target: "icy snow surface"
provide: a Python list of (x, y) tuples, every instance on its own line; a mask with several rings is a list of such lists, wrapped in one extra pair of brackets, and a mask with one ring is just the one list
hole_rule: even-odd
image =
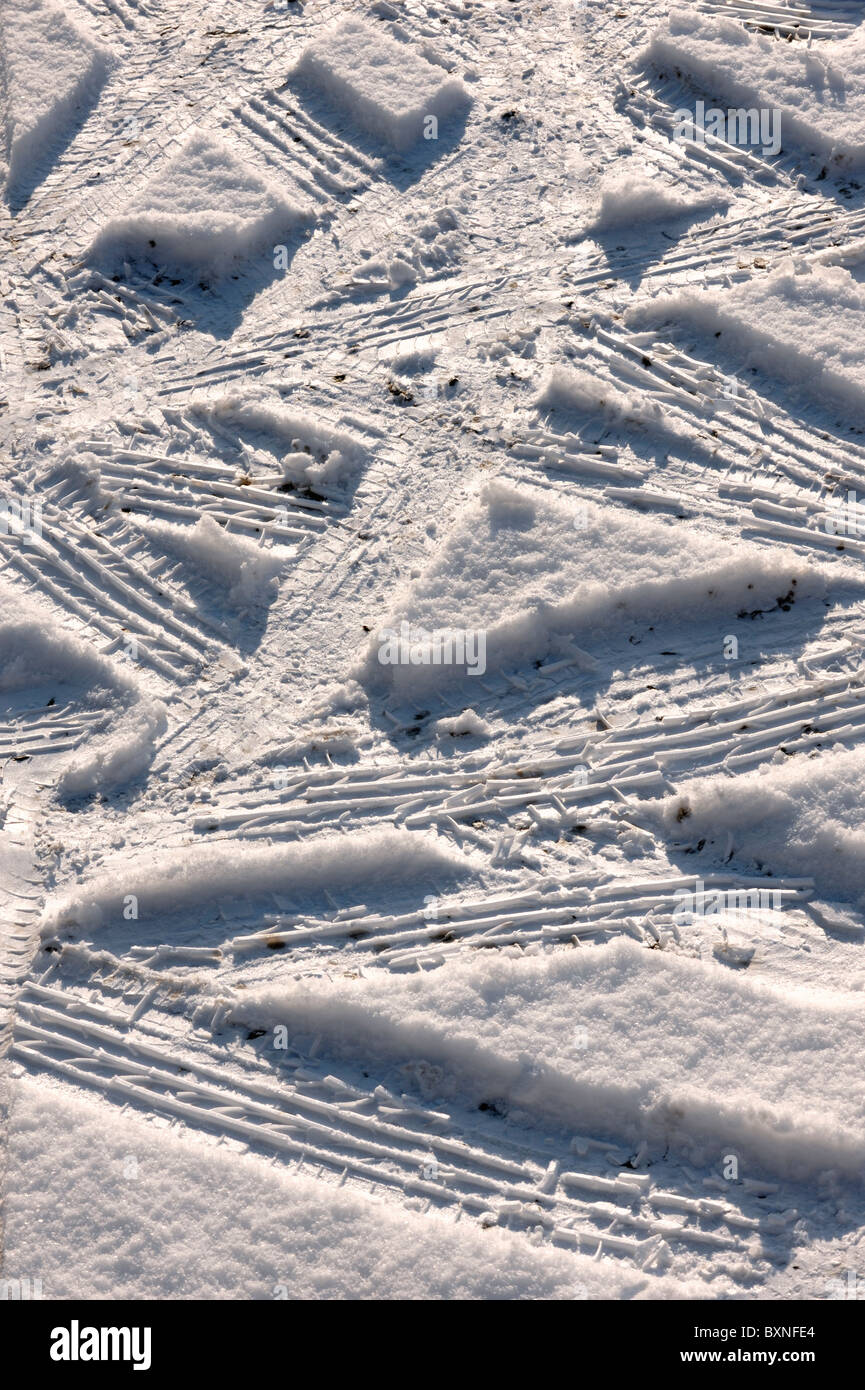
[[(864, 1266), (865, 792), (865, 418), (865, 30), (851, 6), (669, 5), (662, 0), (263, 4), (166, 0), (8, 0), (0, 16), (3, 199), (0, 285), (0, 1279), (41, 1278), (46, 1298), (824, 1299)], [(771, 107), (782, 119), (778, 149), (694, 125), (711, 106)]]

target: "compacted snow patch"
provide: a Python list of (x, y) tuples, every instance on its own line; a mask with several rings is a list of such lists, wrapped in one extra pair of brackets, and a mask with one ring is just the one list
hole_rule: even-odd
[(347, 111), (366, 131), (404, 152), (424, 136), (426, 118), (442, 121), (468, 106), (470, 98), (463, 84), (401, 42), (361, 19), (348, 18), (313, 42), (302, 55), (294, 71), (296, 77), (321, 89)]
[(654, 36), (645, 56), (658, 67), (678, 67), (695, 76), (707, 91), (744, 107), (771, 108), (780, 112), (783, 147), (793, 144), (844, 160), (853, 168), (865, 168), (865, 24), (842, 40), (816, 43), (786, 42), (746, 29), (742, 23), (692, 9), (676, 8)]
[(54, 681), (107, 689), (116, 688), (131, 693), (135, 688), (129, 676), (119, 667), (100, 655), (85, 641), (63, 630), (39, 607), (0, 584), (0, 691), (16, 691)]
[(647, 223), (676, 218), (709, 210), (718, 211), (718, 198), (701, 197), (695, 193), (683, 192), (659, 184), (658, 176), (647, 174), (641, 162), (633, 165), (615, 166), (603, 176), (599, 187), (596, 206), (583, 231), (588, 233), (627, 228), (638, 231)]
[(0, 92), (5, 85), (3, 159), (7, 165), (9, 189), (33, 175), (33, 169), (48, 145), (64, 136), (98, 95), (113, 62), (112, 55), (62, 9), (46, 0), (4, 0), (0, 31)]
[(150, 767), (155, 754), (157, 741), (167, 727), (167, 711), (160, 700), (140, 700), (122, 714), (107, 735), (86, 746), (84, 750), (73, 754), (67, 762), (57, 784), (58, 794), (64, 798), (89, 794), (125, 784), (141, 775)]
[(819, 758), (794, 757), (736, 777), (714, 776), (683, 782), (677, 794), (662, 804), (661, 815), (669, 834), (678, 839), (702, 839), (711, 847), (717, 843), (727, 857), (732, 852), (739, 859), (752, 859), (777, 870), (812, 875), (822, 891), (832, 898), (838, 895), (865, 906), (865, 748), (822, 753)]
[(302, 485), (338, 484), (356, 472), (366, 460), (367, 452), (363, 444), (349, 432), (321, 422), (306, 412), (286, 408), (280, 398), (265, 395), (233, 392), (213, 400), (193, 401), (190, 406), (192, 411), (217, 427), (226, 427), (245, 437), (261, 437), (262, 445), (277, 454), (286, 481)]
[(309, 210), (299, 199), (286, 197), (283, 191), (235, 156), (227, 146), (211, 135), (199, 134), (144, 188), (132, 198), (125, 211), (109, 221), (92, 246), (90, 255), (115, 259), (142, 258), (161, 265), (170, 264), (219, 276), (227, 272), (234, 263), (271, 247), (309, 217)]
[(666, 416), (659, 404), (644, 393), (625, 391), (582, 367), (557, 364), (548, 368), (544, 374), (534, 404), (541, 413), (555, 412), (601, 414), (610, 422), (630, 422), (646, 427), (667, 428)]
[(287, 1025), (299, 1035), (310, 1031), (347, 1056), (377, 1057), (395, 1064), (429, 1063), (447, 1068), (440, 1084), (478, 1103), (498, 1095), (520, 1109), (574, 1129), (678, 1148), (698, 1161), (717, 1161), (730, 1147), (776, 1172), (803, 1177), (833, 1168), (859, 1174), (865, 1161), (864, 1106), (860, 1082), (865, 1026), (860, 999), (802, 994), (753, 985), (725, 969), (621, 940), (607, 946), (537, 956), (480, 953), (413, 976), (283, 982), (243, 991), (235, 1000), (235, 1018), (262, 1026)]
[(744, 366), (753, 366), (783, 378), (820, 402), (829, 399), (861, 411), (865, 403), (865, 358), (862, 345), (862, 326), (865, 321), (865, 290), (843, 266), (808, 262), (802, 257), (789, 257), (776, 271), (720, 291), (684, 291), (637, 302), (627, 315), (628, 324), (638, 326), (676, 321), (692, 325), (708, 336), (716, 336), (719, 344), (745, 356)]
[(546, 494), (494, 480), (466, 507), (435, 560), (405, 592), (397, 608), (374, 635), (354, 676), (367, 687), (391, 686), (413, 695), (443, 683), (546, 658), (552, 651), (570, 653), (593, 668), (592, 645), (602, 648), (612, 622), (638, 619), (649, 623), (674, 616), (686, 620), (776, 604), (780, 595), (810, 596), (825, 591), (824, 573), (792, 553), (731, 542), (726, 536), (699, 533), (613, 505), (553, 503)]
[[(117, 706), (110, 731), (96, 734), (66, 756), (55, 788), (62, 798), (106, 790), (141, 774), (151, 764), (157, 740), (166, 727), (166, 712), (162, 702), (143, 697), (128, 668), (98, 654), (90, 644), (58, 627), (38, 606), (22, 600), (0, 584), (0, 692), (10, 693), (58, 683), (73, 688), (83, 688), (92, 696), (98, 696)], [(5, 614), (14, 609), (15, 617), (7, 618)]]

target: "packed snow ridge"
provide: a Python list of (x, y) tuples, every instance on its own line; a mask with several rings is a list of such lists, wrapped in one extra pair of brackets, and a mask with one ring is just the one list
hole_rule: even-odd
[(635, 159), (629, 163), (624, 161), (604, 173), (599, 185), (596, 206), (582, 230), (588, 234), (628, 228), (639, 233), (645, 223), (675, 220), (687, 216), (717, 212), (717, 200), (714, 196), (662, 185), (658, 175), (647, 172), (645, 161)]
[(277, 579), (287, 558), (277, 550), (265, 550), (251, 538), (231, 533), (208, 514), (203, 514), (193, 526), (178, 525), (168, 522), (146, 523), (145, 534), (158, 543), (167, 551), (192, 564), (211, 580), (224, 587), (230, 602), (242, 608), (274, 599), (278, 591)]
[[(61, 629), (38, 605), (23, 602), (4, 586), (0, 587), (0, 693), (48, 690), (82, 694), (95, 706), (104, 705), (115, 712), (110, 731), (95, 733), (86, 743), (62, 757), (56, 780), (56, 794), (63, 799), (102, 791), (134, 780), (150, 767), (158, 740), (168, 724), (164, 703), (145, 694), (123, 662), (96, 653), (89, 643)], [(2, 616), (14, 610), (15, 617)]]
[[(41, 1079), (14, 1082), (15, 1132), (10, 1150), (17, 1180), (6, 1210), (7, 1247), (56, 1299), (221, 1299), (233, 1295), (266, 1302), (285, 1289), (297, 1300), (584, 1300), (590, 1298), (705, 1297), (702, 1282), (642, 1275), (617, 1260), (527, 1243), (522, 1234), (463, 1220), (457, 1225), (440, 1214), (375, 1200), (347, 1186), (332, 1187), (293, 1167), (263, 1164), (257, 1156), (237, 1152), (190, 1126), (159, 1127), (131, 1106), (119, 1113), (75, 1088), (60, 1089)], [(132, 1241), (136, 1259), (106, 1261), (105, 1249), (123, 1250)], [(81, 1240), (100, 1212), (99, 1242)], [(184, 1193), (182, 1222), (178, 1215), (178, 1192)], [(55, 1195), (62, 1175), (63, 1202)]]
[(367, 460), (367, 451), (363, 442), (353, 433), (323, 421), (310, 413), (287, 407), (279, 397), (245, 391), (231, 393), (208, 400), (194, 400), (190, 407), (197, 416), (214, 425), (232, 430), (243, 438), (276, 456), (285, 481), (306, 486), (336, 485), (352, 476)]
[[(621, 940), (600, 951), (584, 950), (534, 957), (483, 952), (433, 971), (387, 979), (286, 981), (242, 991), (233, 1006), (241, 1020), (271, 1028), (280, 1023), (323, 1037), (340, 1054), (401, 1061), (420, 1056), (448, 1069), (448, 1084), (478, 1100), (493, 1093), (542, 1121), (608, 1129), (625, 1141), (680, 1146), (697, 1162), (711, 1161), (725, 1143), (754, 1162), (789, 1176), (813, 1176), (828, 1167), (857, 1174), (865, 1161), (865, 1108), (858, 1079), (865, 1034), (860, 993), (840, 998), (823, 992), (816, 1012), (814, 995), (759, 985), (719, 969), (708, 973), (702, 961), (647, 949), (633, 941)], [(591, 1049), (580, 1047), (580, 1029), (592, 1037)]]
[(468, 108), (470, 96), (460, 79), (449, 76), (445, 68), (428, 61), (408, 45), (391, 38), (364, 21), (355, 18), (344, 20), (310, 44), (301, 57), (292, 75), (299, 83), (314, 86), (331, 98), (370, 134), (400, 151), (406, 151), (423, 138), (438, 138), (438, 124)]
[(863, 353), (861, 327), (865, 310), (865, 289), (847, 268), (791, 256), (775, 270), (723, 290), (688, 290), (638, 299), (627, 314), (627, 322), (635, 327), (676, 322), (696, 328), (742, 358), (742, 368), (756, 367), (787, 381), (817, 401), (831, 400), (862, 417), (865, 407), (865, 357)]
[(775, 871), (807, 872), (830, 899), (838, 894), (865, 907), (865, 795), (862, 790), (865, 761), (862, 748), (848, 750), (841, 746), (818, 759), (788, 759), (781, 753), (775, 762), (736, 777), (715, 776), (683, 782), (677, 794), (663, 804), (663, 820), (670, 834), (689, 841), (704, 840), (741, 860), (768, 865)]
[[(732, 616), (742, 607), (773, 606), (787, 592), (802, 598), (823, 594), (827, 580), (821, 570), (782, 548), (771, 551), (709, 535), (677, 532), (675, 523), (641, 517), (624, 508), (587, 502), (576, 505), (549, 500), (545, 492), (494, 480), (469, 502), (429, 568), (412, 584), (373, 638), (357, 674), (363, 684), (416, 693), (441, 682), (541, 661), (553, 652), (576, 655), (591, 670), (612, 623), (706, 618), (715, 612)], [(472, 634), (465, 661), (443, 665), (435, 659), (444, 634)]]
[(557, 414), (567, 417), (571, 414), (601, 415), (605, 420), (665, 431), (669, 429), (667, 418), (659, 402), (651, 399), (645, 392), (625, 390), (612, 384), (606, 377), (580, 366), (555, 364), (544, 372), (534, 403), (541, 417), (551, 419)]
[(428, 870), (450, 878), (473, 872), (472, 858), (457, 851), (434, 834), (417, 835), (403, 829), (383, 829), (349, 835), (324, 835), (302, 843), (259, 847), (242, 840), (186, 846), (131, 860), (124, 856), (69, 893), (61, 894), (46, 905), (42, 930), (48, 937), (74, 926), (87, 931), (123, 921), (123, 901), (130, 892), (137, 898), (142, 921), (207, 903), (316, 889), (323, 883), (332, 888), (378, 881), (391, 884), (411, 882)]
[(794, 145), (844, 163), (849, 169), (865, 169), (865, 23), (844, 39), (818, 43), (780, 42), (775, 38), (746, 28), (741, 22), (692, 9), (675, 8), (653, 37), (644, 57), (656, 67), (681, 69), (695, 77), (712, 97), (722, 97), (738, 107), (771, 108), (780, 112), (783, 148)]
[(198, 134), (138, 193), (133, 195), (125, 211), (108, 221), (91, 248), (91, 258), (121, 263), (129, 258), (220, 276), (228, 272), (234, 263), (271, 248), (309, 219), (309, 210), (302, 198), (288, 198), (283, 191), (233, 153), (222, 140), (211, 134)]
[(111, 52), (93, 38), (80, 23), (65, 10), (47, 0), (5, 0), (0, 21), (0, 111), (3, 117), (3, 149), (8, 193), (13, 196), (21, 185), (29, 186), (43, 157), (53, 143), (65, 140), (98, 96), (114, 61)]

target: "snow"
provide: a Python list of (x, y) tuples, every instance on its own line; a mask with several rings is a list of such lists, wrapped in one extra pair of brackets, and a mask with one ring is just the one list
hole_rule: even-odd
[(441, 737), (455, 737), (472, 736), (480, 738), (487, 738), (492, 734), (491, 726), (471, 709), (465, 709), (460, 715), (450, 718), (444, 718), (436, 721), (435, 728), (437, 734)]
[(772, 108), (780, 112), (783, 146), (798, 145), (844, 163), (853, 170), (865, 167), (865, 25), (860, 24), (847, 38), (819, 43), (779, 42), (772, 36), (751, 31), (735, 20), (700, 14), (698, 10), (673, 8), (666, 23), (656, 31), (645, 54), (656, 67), (678, 66), (694, 76), (707, 91), (738, 106)]
[[(168, 723), (164, 704), (144, 694), (128, 663), (97, 654), (84, 640), (59, 628), (39, 604), (18, 601), (6, 585), (0, 585), (0, 695), (19, 695), (30, 701), (40, 692), (49, 692), (52, 705), (70, 694), (82, 694), (88, 704), (100, 708), (106, 700), (114, 712), (114, 727), (107, 733), (99, 732), (61, 759), (56, 780), (56, 790), (61, 799), (90, 794), (128, 783), (150, 768), (157, 742)], [(6, 617), (11, 607), (16, 610), (16, 617)]]
[(7, 0), (0, 17), (0, 157), (10, 164), (0, 268), (0, 1163), (4, 1173), (4, 1278), (43, 1278), (47, 1298), (604, 1299), (818, 1300), (861, 1265), (865, 960), (863, 598), (863, 214), (864, 26), (850, 5), (806, 13), (609, 1), (416, 6), (261, 4), (167, 6)]
[(192, 528), (168, 523), (154, 523), (147, 528), (149, 534), (169, 552), (189, 560), (209, 578), (226, 588), (229, 601), (244, 608), (277, 594), (276, 580), (285, 561), (278, 551), (265, 551), (250, 538), (230, 533), (211, 516), (203, 514)]
[(266, 253), (269, 262), (273, 247), (309, 218), (309, 207), (298, 197), (288, 197), (277, 185), (238, 158), (221, 138), (201, 132), (129, 201), (124, 211), (108, 220), (91, 247), (90, 258), (121, 263), (127, 259), (137, 259), (218, 276), (225, 276), (238, 261)]
[(352, 18), (343, 20), (307, 46), (293, 72), (294, 79), (312, 84), (332, 98), (346, 113), (369, 133), (403, 152), (423, 138), (428, 117), (444, 122), (468, 106), (470, 98), (460, 79), (448, 76), (445, 69), (426, 60), (407, 43), (397, 42), (364, 20)]
[(277, 454), (286, 480), (299, 484), (318, 486), (343, 482), (358, 470), (366, 460), (366, 450), (362, 442), (349, 431), (332, 427), (308, 413), (286, 408), (279, 398), (253, 393), (234, 393), (192, 403), (192, 409), (206, 420), (255, 440), (260, 439), (262, 447)]
[(258, 847), (243, 841), (210, 845), (200, 843), (138, 859), (124, 855), (106, 862), (101, 872), (69, 893), (59, 895), (47, 902), (41, 928), (47, 937), (74, 925), (92, 931), (121, 918), (124, 899), (131, 894), (137, 899), (139, 917), (146, 921), (162, 912), (189, 909), (199, 904), (247, 896), (315, 889), (323, 881), (331, 888), (377, 880), (398, 884), (430, 872), (452, 877), (471, 872), (472, 861), (432, 834), (420, 837), (395, 829), (361, 833), (351, 837), (336, 835), (315, 837), (305, 844)]
[(629, 229), (638, 230), (646, 223), (674, 219), (703, 212), (714, 211), (716, 206), (711, 198), (681, 192), (677, 189), (661, 186), (657, 175), (652, 176), (641, 161), (635, 160), (632, 164), (622, 163), (605, 172), (599, 186), (596, 205), (585, 226), (585, 232), (595, 233), (611, 230)]
[[(496, 481), (485, 485), (470, 503), (448, 537), (441, 554), (407, 590), (398, 607), (378, 629), (358, 670), (358, 678), (373, 687), (383, 684), (415, 694), (447, 681), (569, 653), (592, 665), (611, 624), (647, 624), (674, 617), (690, 621), (719, 611), (732, 617), (743, 604), (775, 603), (779, 590), (794, 589), (801, 597), (821, 595), (826, 585), (820, 569), (779, 548), (771, 557), (765, 551), (706, 535), (678, 533), (675, 526), (609, 505), (572, 505), (549, 501), (542, 493)], [(582, 380), (554, 374), (544, 389), (545, 399), (583, 401)], [(465, 657), (454, 640), (452, 661), (437, 660), (436, 643), (443, 645), (451, 633), (464, 635)]]
[(621, 390), (583, 368), (557, 364), (548, 369), (541, 382), (534, 404), (541, 413), (562, 412), (601, 413), (607, 420), (630, 422), (649, 427), (666, 428), (666, 417), (659, 403), (646, 398), (645, 394)]
[(698, 1162), (711, 1164), (731, 1149), (774, 1173), (810, 1177), (828, 1168), (858, 1174), (865, 1159), (862, 1125), (865, 1107), (858, 1080), (865, 1037), (861, 991), (845, 998), (813, 997), (756, 986), (718, 966), (653, 951), (626, 939), (599, 951), (581, 950), (526, 960), (486, 952), (435, 971), (393, 980), (305, 982), (246, 991), (236, 1004), (244, 1019), (270, 1028), (279, 1023), (319, 1035), (342, 1053), (444, 1066), (443, 1093), (455, 1089), (480, 1101), (493, 1094), (544, 1122), (557, 1121), (576, 1133), (598, 1130), (637, 1145), (645, 1139), (660, 1151), (674, 1143)]
[[(7, 1278), (19, 1270), (42, 1282), (42, 1298), (129, 1299), (389, 1300), (586, 1299), (602, 1297), (701, 1296), (701, 1289), (682, 1290), (671, 1280), (628, 1274), (612, 1261), (536, 1247), (505, 1231), (394, 1208), (365, 1194), (319, 1181), (306, 1171), (286, 1173), (257, 1157), (231, 1154), (191, 1132), (167, 1131), (132, 1113), (120, 1118), (105, 1104), (20, 1081), (14, 1091), (15, 1137), (11, 1154), (14, 1194), (7, 1205), (5, 1243)], [(65, 1201), (55, 1200), (61, 1184)]]
[(113, 64), (112, 52), (90, 35), (82, 23), (65, 9), (45, 0), (6, 0), (0, 35), (0, 56), (6, 94), (3, 102), (4, 146), (0, 157), (7, 165), (7, 192), (14, 192), (17, 186), (31, 179), (36, 167), (54, 143), (67, 138), (83, 112), (96, 100)]
[(111, 733), (68, 759), (58, 780), (57, 789), (59, 795), (67, 799), (127, 784), (145, 773), (154, 759), (158, 740), (167, 728), (166, 707), (159, 701), (145, 699), (137, 702), (117, 720)]
[[(428, 217), (407, 218), (407, 225), (389, 230), (384, 248), (378, 238), (371, 247), (361, 247), (358, 251), (359, 259), (351, 274), (351, 286), (373, 293), (385, 291), (393, 293), (422, 281), (443, 278), (458, 269), (465, 249), (466, 239), (461, 215), (451, 205), (433, 209)], [(427, 353), (410, 350), (406, 357), (423, 358)]]
[(85, 641), (60, 629), (44, 608), (32, 602), (22, 601), (6, 583), (0, 586), (0, 692), (17, 691), (55, 681), (134, 689), (127, 672), (110, 661), (97, 655)]
[(865, 766), (861, 750), (849, 750), (840, 745), (817, 760), (793, 757), (734, 778), (719, 777), (683, 782), (676, 795), (665, 803), (663, 813), (667, 826), (678, 826), (689, 838), (698, 839), (705, 835), (712, 843), (722, 844), (739, 859), (754, 860), (770, 865), (773, 873), (785, 870), (812, 875), (826, 896), (846, 898), (865, 907), (865, 839), (861, 828), (863, 817), (862, 783)]
[(790, 256), (773, 272), (720, 291), (698, 292), (688, 291), (636, 301), (627, 318), (635, 326), (665, 322), (680, 322), (720, 339), (720, 345), (742, 356), (743, 368), (757, 367), (782, 378), (817, 400), (832, 399), (861, 413), (865, 398), (865, 373), (859, 344), (865, 291), (849, 270), (839, 265), (808, 263), (804, 258)]

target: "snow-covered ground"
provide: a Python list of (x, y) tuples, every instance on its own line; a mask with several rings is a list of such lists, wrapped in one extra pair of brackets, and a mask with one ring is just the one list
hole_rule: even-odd
[(6, 0), (0, 18), (0, 1101), (3, 1290), (40, 1280), (44, 1298), (824, 1300), (865, 1290), (865, 840), (865, 570), (865, 18), (854, 0), (703, 0), (688, 8), (658, 0), (186, 0)]

